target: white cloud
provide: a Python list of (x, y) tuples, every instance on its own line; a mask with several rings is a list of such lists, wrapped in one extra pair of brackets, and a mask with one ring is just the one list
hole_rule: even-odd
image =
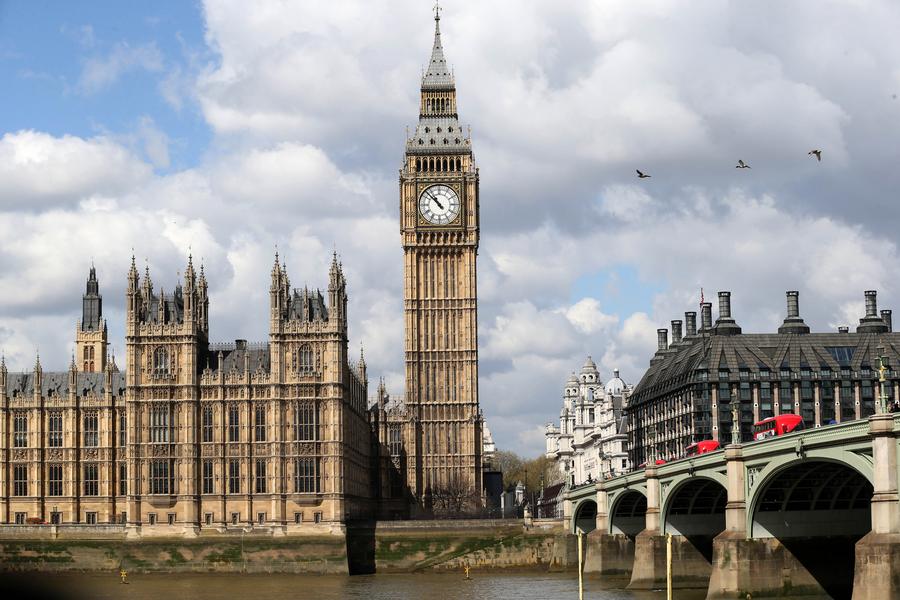
[(163, 70), (164, 62), (162, 54), (155, 43), (132, 45), (125, 42), (120, 42), (115, 44), (109, 53), (104, 56), (96, 56), (86, 60), (83, 66), (77, 87), (83, 94), (93, 94), (101, 91), (113, 85), (122, 75), (131, 71), (142, 70), (157, 72)]
[[(696, 307), (698, 288), (732, 290), (735, 316), (746, 331), (773, 331), (783, 317), (783, 290), (801, 290), (801, 313), (816, 330), (856, 322), (864, 289), (878, 288), (882, 304), (896, 303), (898, 271), (892, 224), (900, 215), (893, 193), (900, 186), (897, 111), (900, 9), (893, 3), (808, 2), (745, 4), (654, 2), (558, 3), (500, 0), (446, 7), (441, 22), (446, 53), (457, 74), (461, 120), (470, 124), (481, 176), (482, 239), (479, 256), (481, 400), (499, 446), (533, 455), (541, 452), (539, 424), (556, 418), (566, 375), (591, 353), (607, 379), (616, 366), (628, 382), (637, 382), (656, 344), (656, 329)], [(162, 128), (163, 119), (135, 116), (133, 133), (86, 138), (22, 130), (0, 138), (0, 286), (17, 291), (0, 299), (0, 344), (18, 367), (29, 368), (38, 345), (47, 368), (64, 368), (88, 260), (97, 262), (113, 335), (121, 346), (122, 288), (133, 245), (140, 263), (149, 258), (155, 283), (170, 290), (190, 248), (210, 278), (213, 339), (266, 337), (269, 272), (276, 243), (295, 285), (325, 286), (332, 249), (341, 253), (350, 286), (351, 349), (364, 342), (371, 379), (386, 375), (393, 394), (403, 388), (402, 255), (397, 223), (397, 171), (403, 152), (403, 127), (416, 121), (418, 76), (432, 45), (429, 6), (413, 1), (257, 2), (250, 13), (241, 2), (210, 0), (203, 5), (209, 54), (188, 55), (181, 66), (169, 65), (155, 45), (120, 44), (85, 62), (79, 89), (86, 95), (102, 91), (135, 69), (160, 73), (159, 92), (176, 111), (195, 100), (214, 138), (197, 166), (170, 173), (173, 133)], [(624, 267), (655, 291), (649, 299), (624, 278), (610, 277), (606, 288), (581, 292), (578, 281)], [(805, 155), (814, 146), (825, 150), (821, 164)], [(734, 170), (738, 157), (754, 169)], [(636, 181), (635, 167), (653, 175)]]

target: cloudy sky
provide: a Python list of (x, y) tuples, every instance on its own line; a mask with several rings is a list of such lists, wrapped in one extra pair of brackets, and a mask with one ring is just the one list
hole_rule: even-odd
[[(784, 290), (800, 290), (801, 313), (816, 331), (855, 323), (863, 311), (863, 290), (879, 289), (880, 307), (900, 309), (900, 266), (896, 238), (900, 216), (900, 5), (890, 0), (563, 2), (529, 0), (445, 1), (442, 24), (445, 53), (455, 69), (461, 121), (470, 124), (481, 177), (482, 243), (479, 256), (481, 403), (499, 446), (534, 456), (543, 450), (543, 424), (558, 417), (562, 383), (591, 354), (606, 380), (616, 366), (628, 382), (637, 382), (655, 346), (656, 328), (697, 308), (701, 286), (709, 300), (717, 290), (732, 290), (734, 315), (745, 331), (773, 331), (784, 317)], [(31, 369), (38, 349), (46, 370), (68, 365), (87, 268), (97, 264), (113, 346), (123, 352), (124, 281), (133, 248), (140, 265), (149, 264), (156, 288), (172, 289), (190, 251), (206, 265), (211, 288), (211, 327), (213, 339), (266, 339), (269, 272), (276, 244), (296, 286), (327, 286), (327, 266), (333, 248), (342, 256), (350, 286), (351, 348), (364, 344), (371, 377), (385, 376), (391, 391), (402, 394), (402, 264), (397, 207), (405, 128), (416, 123), (420, 72), (429, 57), (433, 34), (431, 1), (379, 0), (239, 2), (235, 0), (79, 3), (0, 0), (0, 327), (0, 347), (11, 370)], [(821, 164), (806, 154), (821, 148)], [(638, 181), (636, 167), (653, 176)], [(753, 168), (734, 169), (739, 158)]]

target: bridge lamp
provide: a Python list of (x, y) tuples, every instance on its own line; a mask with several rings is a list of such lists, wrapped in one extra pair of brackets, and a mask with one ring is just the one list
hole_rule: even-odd
[(884, 414), (888, 412), (887, 406), (888, 400), (885, 385), (886, 380), (885, 376), (885, 372), (889, 369), (888, 364), (888, 358), (886, 355), (885, 347), (883, 345), (879, 345), (876, 349), (877, 357), (876, 357), (880, 388), (879, 399), (879, 405), (880, 413)]

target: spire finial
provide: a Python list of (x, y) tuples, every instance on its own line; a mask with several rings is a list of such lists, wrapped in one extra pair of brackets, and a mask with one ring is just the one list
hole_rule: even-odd
[(435, 0), (434, 10), (435, 14), (435, 20), (438, 21), (440, 20), (440, 13), (442, 9), (439, 4), (439, 0)]

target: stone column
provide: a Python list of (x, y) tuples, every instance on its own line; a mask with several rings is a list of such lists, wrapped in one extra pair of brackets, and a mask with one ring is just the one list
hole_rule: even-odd
[(747, 531), (746, 524), (747, 520), (746, 503), (745, 471), (741, 445), (730, 445), (725, 448), (725, 454), (727, 474), (727, 501), (725, 510), (726, 522), (726, 531), (740, 534), (742, 537), (746, 537)]
[(897, 435), (894, 414), (887, 413), (869, 416), (869, 432), (873, 439), (874, 492), (871, 503), (871, 515), (872, 531), (856, 543), (853, 597), (880, 600), (900, 598), (900, 497), (898, 491)]
[(647, 505), (645, 531), (658, 535), (660, 530), (660, 486), (656, 466), (654, 465), (648, 465), (645, 471), (647, 490)]
[(634, 541), (622, 534), (610, 535), (609, 494), (604, 488), (604, 482), (598, 482), (596, 486), (596, 496), (597, 508), (596, 529), (587, 536), (584, 572), (598, 573), (604, 575), (630, 575), (634, 561)]

